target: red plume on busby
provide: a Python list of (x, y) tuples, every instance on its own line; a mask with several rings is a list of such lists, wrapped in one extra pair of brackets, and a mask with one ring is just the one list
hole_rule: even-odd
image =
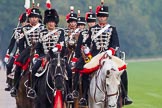
[(96, 7), (96, 14), (98, 14), (101, 9), (101, 6), (100, 5)]
[(26, 13), (22, 13), (19, 17), (20, 24), (21, 23), (22, 23), (26, 21)]
[(96, 22), (96, 14), (92, 12), (92, 6), (89, 6), (89, 12), (86, 12), (85, 17), (85, 18), (88, 24), (89, 21), (90, 22)]
[(66, 16), (66, 20), (68, 23), (72, 21), (76, 21), (77, 23), (77, 15), (78, 14), (74, 13), (74, 7), (72, 6), (70, 6), (70, 14), (69, 12)]
[(47, 9), (51, 9), (52, 5), (51, 6), (51, 2), (52, 1), (48, 0), (46, 1), (46, 5)]
[(96, 13), (97, 17), (108, 17), (109, 15), (109, 13), (108, 6), (104, 6), (104, 0), (101, 0), (101, 5), (97, 6), (96, 9)]
[(70, 13), (69, 12), (66, 16), (66, 21), (68, 21), (70, 17)]

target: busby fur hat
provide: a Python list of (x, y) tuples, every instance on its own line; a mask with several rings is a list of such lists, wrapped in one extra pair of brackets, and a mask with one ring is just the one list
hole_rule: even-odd
[(32, 8), (28, 17), (30, 18), (31, 17), (36, 17), (40, 18), (41, 14), (40, 10), (37, 8)]
[(97, 6), (96, 9), (96, 13), (97, 17), (108, 17), (109, 15), (109, 13), (108, 6), (104, 6), (103, 4), (103, 0), (101, 1), (101, 5)]
[(72, 21), (76, 21), (77, 23), (77, 15), (78, 14), (74, 13), (74, 7), (72, 6), (71, 5), (70, 10), (71, 12), (66, 15), (66, 19), (67, 23), (70, 23)]
[(56, 24), (56, 26), (59, 22), (59, 17), (57, 11), (54, 9), (47, 9), (46, 11), (45, 9), (44, 16), (44, 24), (48, 23), (50, 21), (54, 21)]
[(89, 6), (89, 12), (86, 13), (85, 18), (88, 24), (89, 21), (90, 22), (96, 22), (96, 14), (92, 12), (92, 6)]

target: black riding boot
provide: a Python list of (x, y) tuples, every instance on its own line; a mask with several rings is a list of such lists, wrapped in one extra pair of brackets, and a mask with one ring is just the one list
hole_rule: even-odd
[(31, 87), (27, 94), (27, 98), (28, 97), (33, 99), (36, 98), (37, 95), (35, 89), (37, 79), (35, 75), (41, 65), (42, 62), (41, 59), (38, 59), (35, 64), (32, 68), (32, 74)]
[(122, 101), (123, 105), (128, 105), (133, 103), (133, 102), (128, 96), (128, 79), (126, 69), (121, 76), (121, 83), (122, 93), (122, 97), (123, 103)]
[(6, 79), (7, 87), (6, 86), (5, 91), (10, 91), (12, 87), (12, 79), (8, 77), (8, 76), (11, 72), (10, 73), (10, 68), (9, 70), (7, 66), (7, 80)]
[(71, 92), (72, 92), (72, 71), (70, 67), (67, 62), (66, 60), (65, 64), (66, 62), (66, 69), (68, 77), (68, 80), (66, 80), (66, 87), (67, 91), (66, 100), (68, 103), (73, 103), (74, 102), (74, 98)]
[(82, 84), (83, 92), (83, 96), (80, 100), (79, 102), (80, 106), (87, 106), (88, 104), (87, 99), (88, 101), (88, 94), (87, 94), (89, 87), (89, 75), (85, 74), (83, 74), (82, 79)]
[(74, 78), (73, 85), (74, 83), (73, 87), (74, 89), (72, 95), (73, 93), (74, 98), (78, 98), (79, 96), (78, 87), (79, 89), (79, 74), (80, 76), (79, 72), (76, 72), (74, 76)]
[(14, 84), (13, 88), (12, 88), (10, 93), (12, 97), (16, 97), (17, 95), (17, 91), (19, 86), (19, 82), (21, 78), (21, 67), (20, 66), (16, 66), (15, 74), (14, 79)]
[(12, 79), (8, 77), (9, 73), (10, 75), (13, 67), (13, 65), (15, 58), (14, 60), (13, 56), (8, 64), (6, 64), (7, 72), (7, 81), (6, 79), (7, 87), (6, 86), (5, 91), (10, 91), (12, 87)]
[(32, 99), (35, 99), (37, 95), (35, 90), (36, 80), (36, 79), (35, 75), (32, 74), (31, 87), (28, 92), (27, 94), (27, 98), (28, 97)]
[(69, 86), (70, 81), (68, 80), (66, 80), (66, 84), (67, 92), (66, 99), (67, 103), (73, 103), (74, 101), (74, 99)]
[(7, 86), (5, 89), (5, 91), (10, 91), (12, 87), (12, 79), (7, 77), (7, 82), (6, 80)]

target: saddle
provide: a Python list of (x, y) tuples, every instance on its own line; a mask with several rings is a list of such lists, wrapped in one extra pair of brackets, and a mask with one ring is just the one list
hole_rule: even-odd
[[(91, 61), (84, 65), (84, 68), (79, 72), (89, 74), (99, 69), (100, 65), (100, 61), (103, 57), (105, 53), (106, 52), (103, 52), (95, 56), (91, 59)], [(119, 58), (115, 56), (111, 56), (113, 57), (111, 58), (114, 63), (115, 61), (115, 63), (118, 67), (119, 71), (124, 70), (122, 69), (126, 69), (126, 63), (122, 60)]]

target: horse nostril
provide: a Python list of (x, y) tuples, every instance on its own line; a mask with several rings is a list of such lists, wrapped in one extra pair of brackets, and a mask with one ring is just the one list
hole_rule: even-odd
[(115, 103), (114, 105), (108, 105), (110, 108), (115, 107), (116, 107)]

